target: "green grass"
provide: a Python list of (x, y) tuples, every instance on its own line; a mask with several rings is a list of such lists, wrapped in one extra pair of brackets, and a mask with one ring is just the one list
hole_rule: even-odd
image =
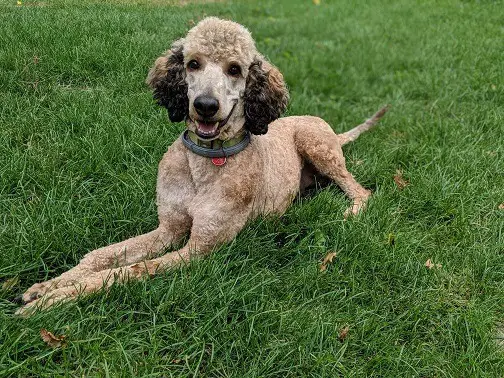
[[(504, 35), (504, 4), (499, 1), (325, 1), (319, 7), (306, 0), (246, 1), (172, 7), (159, 2), (139, 4), (64, 1), (24, 2), (21, 7), (9, 0), (0, 5), (0, 282), (18, 276), (14, 289), (0, 291), (0, 376), (142, 376), (283, 377), (288, 376), (465, 377), (504, 376), (504, 356), (495, 343), (496, 328), (503, 317), (504, 292), (504, 211), (497, 208), (504, 200), (504, 72), (502, 42)], [(123, 286), (23, 319), (14, 317), (12, 298), (36, 282), (56, 276), (76, 264), (86, 251), (151, 230), (156, 226), (155, 187), (157, 163), (184, 126), (169, 124), (165, 111), (155, 106), (144, 80), (152, 61), (203, 15), (216, 15), (242, 22), (252, 31), (258, 46), (284, 73), (293, 98), (287, 113), (320, 115), (338, 131), (348, 130), (388, 102), (394, 106), (377, 129), (345, 148), (349, 168), (360, 182), (375, 192), (366, 213), (345, 223), (341, 216), (349, 201), (334, 185), (297, 201), (282, 218), (251, 221), (234, 242), (186, 268)], [(65, 348), (49, 349), (39, 337), (41, 327), (68, 337)], [(318, 261), (329, 251), (339, 254), (325, 273), (318, 272)], [(411, 184), (400, 192), (392, 179), (398, 168)], [(424, 265), (429, 257), (443, 268), (429, 270)], [(348, 337), (340, 342), (339, 331), (349, 325)]]

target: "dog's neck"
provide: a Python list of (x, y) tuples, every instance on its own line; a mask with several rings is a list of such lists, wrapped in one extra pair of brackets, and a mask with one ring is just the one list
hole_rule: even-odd
[(228, 157), (236, 154), (244, 150), (250, 142), (250, 134), (248, 131), (244, 130), (232, 138), (227, 140), (216, 139), (211, 141), (207, 141), (200, 139), (193, 131), (187, 130), (182, 134), (183, 144), (190, 150), (198, 155), (206, 157), (215, 158)]

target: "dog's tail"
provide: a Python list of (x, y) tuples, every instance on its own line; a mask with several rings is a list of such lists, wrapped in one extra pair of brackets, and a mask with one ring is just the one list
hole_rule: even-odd
[(364, 132), (374, 127), (377, 123), (389, 109), (390, 105), (387, 105), (381, 109), (363, 123), (344, 133), (339, 135), (342, 139), (342, 145), (344, 145), (355, 140)]

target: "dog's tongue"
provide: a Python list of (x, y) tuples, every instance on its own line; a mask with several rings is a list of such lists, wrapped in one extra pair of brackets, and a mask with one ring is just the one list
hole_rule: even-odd
[(212, 132), (217, 128), (218, 124), (219, 123), (208, 123), (198, 122), (198, 127), (201, 131), (206, 132)]
[(213, 135), (217, 130), (218, 126), (218, 122), (210, 123), (206, 123), (198, 121), (197, 123), (197, 127), (199, 132), (204, 135)]

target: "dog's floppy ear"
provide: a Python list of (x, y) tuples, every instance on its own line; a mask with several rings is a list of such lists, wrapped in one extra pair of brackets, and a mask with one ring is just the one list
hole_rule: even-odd
[(172, 46), (164, 55), (156, 59), (154, 65), (150, 70), (146, 82), (154, 91), (154, 99), (157, 100), (158, 104), (167, 108), (170, 121), (175, 122), (179, 122), (184, 120), (188, 113), (189, 100), (187, 94), (187, 84), (185, 80), (185, 73), (183, 53), (183, 40), (178, 40)]
[(277, 68), (262, 58), (258, 58), (251, 64), (247, 78), (244, 99), (245, 126), (252, 134), (265, 134), (268, 130), (268, 124), (280, 117), (287, 107), (289, 95), (283, 76)]

